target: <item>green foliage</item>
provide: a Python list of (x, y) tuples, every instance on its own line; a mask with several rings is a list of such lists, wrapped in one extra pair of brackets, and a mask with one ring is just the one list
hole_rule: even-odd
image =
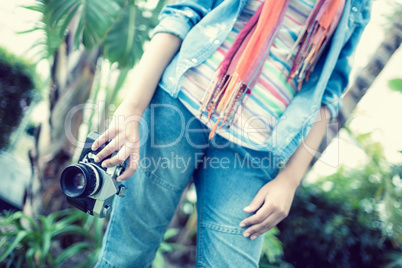
[(182, 250), (183, 248), (181, 245), (174, 243), (168, 241), (178, 234), (180, 230), (176, 228), (170, 228), (172, 229), (168, 229), (164, 236), (164, 238), (160, 245), (156, 253), (156, 255), (152, 265), (153, 268), (161, 268), (165, 267), (165, 263), (163, 255), (165, 253), (171, 252), (174, 250)]
[(382, 258), (387, 251), (391, 248), (388, 241), (388, 247), (382, 243), (383, 237), (381, 228), (381, 224), (374, 210), (370, 213), (360, 210), (341, 200), (331, 201), (326, 198), (326, 194), (312, 187), (303, 187), (296, 197), (292, 209), (288, 218), (279, 225), (281, 231), (280, 238), (283, 243), (285, 250), (285, 260), (297, 267), (366, 267), (372, 264), (376, 267), (382, 262)]
[(397, 79), (392, 79), (388, 81), (388, 85), (391, 90), (395, 91), (400, 92), (402, 93), (402, 79), (400, 78), (395, 78)]
[[(391, 170), (392, 178), (386, 182), (387, 193), (384, 199), (383, 206), (384, 208), (383, 213), (383, 217), (385, 221), (385, 225), (384, 228), (387, 233), (395, 239), (394, 243), (402, 244), (402, 178), (402, 165), (395, 165), (391, 166)], [(400, 257), (402, 258), (402, 254)]]
[(35, 31), (40, 31), (44, 33), (45, 37), (39, 40), (33, 45), (31, 49), (38, 47), (40, 48), (38, 52), (39, 57), (38, 61), (49, 58), (53, 56), (55, 51), (60, 47), (65, 38), (66, 28), (71, 18), (67, 17), (63, 17), (63, 20), (61, 19), (56, 23), (51, 24), (51, 14), (47, 10), (47, 5), (49, 1), (41, 0), (37, 0), (34, 6), (24, 6), (26, 9), (41, 13), (42, 17), (40, 21), (35, 24), (34, 28), (19, 33), (25, 33), (29, 33)]
[(86, 49), (92, 49), (102, 44), (103, 52), (103, 56), (112, 63), (118, 63), (119, 68), (132, 68), (142, 55), (144, 42), (149, 40), (149, 32), (156, 26), (158, 14), (166, 1), (158, 1), (157, 7), (151, 10), (144, 5), (145, 1), (114, 0), (109, 1), (87, 0), (72, 0), (68, 1), (60, 0), (37, 0), (35, 6), (26, 6), (25, 8), (42, 13), (42, 21), (32, 29), (25, 32), (40, 30), (45, 33), (46, 39), (37, 43), (36, 46), (46, 46), (41, 51), (41, 59), (51, 57), (64, 41), (67, 33), (74, 35), (74, 40), (75, 48), (79, 48), (82, 44)]
[(388, 263), (383, 267), (386, 268), (398, 268), (402, 267), (402, 256), (401, 252), (392, 252), (388, 254), (387, 253), (387, 257)]
[(10, 135), (13, 132), (20, 122), (25, 111), (29, 106), (33, 98), (36, 79), (34, 66), (23, 59), (6, 51), (5, 49), (0, 47), (0, 124), (1, 128), (0, 139), (0, 149), (6, 148), (8, 144)]
[(310, 185), (304, 185), (297, 193), (293, 206), (287, 219), (278, 226), (281, 232), (279, 237), (283, 243), (286, 261), (298, 267), (378, 267), (387, 263), (387, 257), (391, 252), (394, 262), (396, 257), (402, 258), (401, 235), (402, 212), (398, 208), (401, 203), (402, 189), (396, 185), (402, 185), (399, 175), (396, 179), (398, 168), (391, 168), (385, 160), (380, 144), (371, 142), (370, 135), (366, 134), (357, 136), (357, 140), (366, 153), (369, 159), (369, 163), (360, 169), (350, 169), (340, 168), (337, 173), (322, 179)]
[[(100, 219), (89, 216), (79, 211), (67, 209), (62, 211), (55, 212), (47, 216), (40, 216), (34, 219), (25, 215), (21, 212), (10, 213), (0, 217), (0, 263), (4, 263), (6, 267), (60, 267), (70, 261), (71, 257), (86, 253), (85, 258), (76, 267), (88, 267), (93, 265), (97, 260), (101, 243), (104, 221)], [(63, 243), (69, 244), (64, 248), (60, 249)]]
[(143, 53), (143, 43), (149, 39), (149, 33), (156, 25), (157, 21), (157, 17), (165, 1), (159, 1), (157, 7), (150, 12), (149, 10), (139, 7), (132, 3), (125, 5), (119, 18), (110, 31), (105, 39), (103, 49), (103, 56), (113, 63), (117, 62), (120, 68), (131, 68), (140, 58)]
[(78, 22), (75, 27), (75, 44), (77, 48), (81, 42), (86, 48), (91, 49), (99, 44), (105, 37), (119, 15), (122, 7), (126, 2), (123, 0), (100, 1), (94, 0), (73, 0), (69, 1), (57, 0), (37, 0), (35, 5), (31, 6), (27, 6), (24, 8), (39, 12), (43, 15), (41, 23), (39, 23), (32, 29), (26, 32), (41, 30), (45, 33), (46, 39), (36, 44), (39, 45), (45, 45), (47, 48), (42, 50), (48, 52), (41, 56), (44, 58), (52, 56), (54, 52), (58, 49), (63, 41), (70, 25), (74, 17), (78, 16)]
[(259, 265), (260, 268), (267, 267), (271, 267), (271, 265), (276, 263), (279, 261), (283, 254), (283, 250), (281, 241), (279, 240), (277, 236), (279, 233), (278, 227), (274, 227), (265, 234), (261, 257)]
[[(41, 216), (36, 219), (26, 216), (21, 212), (7, 213), (0, 218), (0, 266), (11, 267), (65, 267), (74, 265), (74, 267), (92, 267), (98, 259), (101, 248), (105, 221), (102, 219), (85, 214), (77, 210), (68, 209), (59, 212), (55, 212), (47, 216)], [(163, 268), (165, 264), (163, 254), (171, 252), (174, 250), (184, 250), (183, 246), (176, 244), (170, 240), (179, 233), (179, 229), (173, 228), (167, 231), (161, 244), (157, 252), (153, 265), (154, 268)]]
[(112, 27), (115, 21), (120, 14), (122, 6), (126, 3), (122, 0), (99, 1), (97, 0), (72, 0), (68, 1), (60, 0), (48, 0), (46, 5), (45, 14), (49, 16), (49, 26), (54, 27), (62, 21), (64, 22), (63, 27), (60, 28), (60, 31), (65, 31), (75, 14), (79, 12), (79, 18), (75, 36), (75, 44), (82, 42), (86, 48), (91, 49), (100, 43), (106, 36), (108, 32)]
[(389, 12), (388, 12), (384, 15), (383, 16), (385, 20), (383, 21), (382, 25), (385, 31), (389, 31), (395, 28), (395, 22), (398, 22), (401, 16), (402, 10), (402, 2), (400, 1), (384, 1), (384, 2), (388, 7)]

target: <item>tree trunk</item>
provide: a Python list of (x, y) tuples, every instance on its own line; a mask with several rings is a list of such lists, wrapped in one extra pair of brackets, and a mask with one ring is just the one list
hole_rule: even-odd
[(65, 121), (68, 114), (73, 108), (80, 104), (85, 104), (89, 97), (93, 82), (96, 69), (96, 65), (100, 54), (100, 47), (96, 48), (91, 51), (85, 50), (75, 53), (79, 53), (77, 62), (71, 62), (75, 59), (70, 54), (70, 38), (68, 35), (65, 41), (55, 54), (51, 72), (51, 81), (49, 99), (50, 108), (48, 119), (40, 124), (37, 130), (35, 137), (35, 148), (29, 152), (32, 168), (32, 174), (31, 183), (26, 192), (24, 208), (24, 212), (30, 215), (48, 214), (53, 211), (62, 209), (67, 207), (64, 196), (59, 185), (59, 178), (62, 170), (70, 161), (74, 153), (76, 145), (71, 142), (71, 138), (77, 140), (79, 128), (82, 122), (83, 113), (82, 109), (77, 110), (71, 118), (68, 127), (65, 127)]

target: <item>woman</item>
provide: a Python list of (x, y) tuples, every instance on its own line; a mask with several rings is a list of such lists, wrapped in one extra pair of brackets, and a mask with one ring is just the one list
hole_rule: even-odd
[(347, 86), (350, 67), (349, 59), (369, 18), (370, 0), (294, 0), (268, 1), (256, 0), (245, 1), (237, 0), (215, 1), (184, 0), (164, 8), (159, 25), (155, 29), (152, 39), (136, 70), (136, 84), (116, 111), (109, 127), (93, 145), (94, 150), (111, 138), (111, 142), (97, 155), (99, 162), (113, 152), (119, 150), (116, 156), (102, 162), (102, 166), (113, 166), (129, 158), (129, 168), (117, 179), (124, 181), (129, 190), (125, 198), (117, 199), (105, 237), (101, 254), (97, 267), (149, 267), (177, 206), (183, 190), (193, 175), (197, 193), (198, 229), (197, 234), (197, 267), (257, 267), (264, 234), (287, 216), (296, 190), (324, 134), (327, 125), (337, 114), (341, 95)]

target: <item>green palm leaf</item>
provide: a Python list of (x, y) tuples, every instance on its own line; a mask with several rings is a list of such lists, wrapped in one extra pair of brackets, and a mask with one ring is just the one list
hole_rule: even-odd
[(42, 15), (41, 21), (36, 24), (33, 28), (19, 33), (23, 33), (35, 31), (41, 31), (45, 34), (45, 38), (39, 40), (29, 49), (34, 49), (39, 47), (38, 55), (40, 58), (38, 61), (44, 58), (47, 58), (53, 55), (53, 53), (57, 50), (64, 39), (64, 34), (66, 26), (62, 29), (66, 19), (60, 19), (57, 24), (50, 26), (50, 16), (48, 11), (47, 5), (49, 1), (43, 0), (37, 0), (34, 6), (24, 6), (26, 9), (41, 13)]
[(145, 41), (149, 40), (149, 32), (156, 26), (158, 14), (166, 1), (160, 0), (155, 8), (151, 10), (141, 7), (130, 2), (123, 9), (119, 19), (112, 28), (104, 41), (103, 54), (107, 59), (113, 63), (116, 62), (119, 64), (119, 68), (131, 68), (140, 58), (143, 53), (143, 45)]
[(109, 33), (104, 42), (104, 48), (103, 52), (104, 56), (112, 62), (118, 62), (120, 67), (125, 66), (133, 66), (135, 62), (139, 57), (140, 51), (137, 51), (134, 47), (136, 31), (136, 27), (135, 23), (138, 10), (133, 4), (129, 4), (123, 10), (119, 20), (115, 24)]
[(58, 35), (64, 35), (65, 32), (68, 26), (76, 14), (78, 17), (78, 21), (75, 33), (75, 41), (76, 45), (82, 42), (86, 48), (90, 49), (94, 47), (104, 40), (108, 32), (112, 27), (121, 12), (122, 7), (126, 4), (126, 0), (110, 0), (106, 1), (92, 0), (50, 0), (46, 6), (45, 17), (49, 18), (48, 23), (50, 28), (57, 29)]

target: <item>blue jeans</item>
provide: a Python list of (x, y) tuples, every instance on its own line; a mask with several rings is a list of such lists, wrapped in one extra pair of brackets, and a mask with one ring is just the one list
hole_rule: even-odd
[(251, 215), (242, 211), (252, 200), (262, 186), (275, 177), (278, 172), (278, 163), (271, 153), (256, 151), (239, 146), (217, 135), (208, 141), (209, 130), (183, 106), (179, 100), (173, 98), (159, 87), (143, 117), (144, 122), (141, 126), (142, 141), (139, 166), (135, 174), (124, 183), (128, 189), (125, 197), (121, 198), (116, 197), (110, 221), (103, 240), (103, 247), (96, 267), (151, 267), (156, 252), (175, 211), (184, 189), (193, 175), (197, 196), (198, 227), (197, 234), (197, 267), (258, 267), (263, 241), (263, 235), (255, 240), (243, 237), (244, 228), (239, 227), (240, 221)]

